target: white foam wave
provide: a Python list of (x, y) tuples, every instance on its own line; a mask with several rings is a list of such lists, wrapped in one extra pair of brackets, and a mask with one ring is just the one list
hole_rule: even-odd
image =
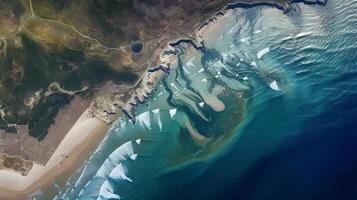
[(261, 30), (257, 30), (252, 33), (256, 34), (261, 33), (263, 31)]
[(205, 103), (203, 102), (201, 102), (200, 101), (199, 106), (203, 108), (203, 107)]
[(177, 109), (170, 109), (169, 112), (172, 119), (174, 119), (172, 118), (176, 115)]
[(243, 44), (243, 42), (248, 43), (250, 42), (248, 42), (250, 38), (251, 37), (244, 37), (240, 40)]
[(307, 36), (313, 33), (312, 31), (307, 31), (309, 32), (302, 32), (296, 35), (296, 38), (299, 38)]
[(131, 161), (132, 160), (136, 160), (138, 156), (138, 154), (134, 154), (130, 156)]
[(266, 54), (270, 51), (270, 48), (268, 47), (263, 49), (257, 53), (257, 58), (260, 59)]
[(146, 111), (148, 112), (145, 112), (141, 114), (137, 117), (137, 120), (140, 124), (141, 125), (144, 127), (148, 127), (146, 128), (151, 129), (150, 114), (150, 112)]
[(157, 116), (156, 114), (157, 118), (157, 120), (159, 127), (160, 131), (162, 131), (162, 127), (163, 127), (161, 119), (159, 112), (157, 112)]
[(275, 81), (271, 82), (269, 86), (270, 86), (270, 88), (276, 91), (280, 91), (281, 90), (278, 85), (277, 82), (278, 81), (273, 80)]
[(257, 67), (257, 63), (254, 61), (249, 65), (256, 67)]
[[(132, 156), (135, 155), (132, 141), (130, 141), (125, 143), (111, 153), (99, 169), (96, 174), (85, 186), (82, 190), (79, 195), (81, 198), (82, 194), (84, 199), (93, 198), (99, 195), (102, 197), (110, 197), (113, 195), (112, 188), (111, 184), (108, 183), (108, 177), (113, 177), (117, 180), (131, 182), (132, 180), (126, 175), (126, 171), (125, 167), (122, 163)], [(119, 196), (116, 195), (117, 200)], [(87, 192), (92, 191), (94, 192)]]

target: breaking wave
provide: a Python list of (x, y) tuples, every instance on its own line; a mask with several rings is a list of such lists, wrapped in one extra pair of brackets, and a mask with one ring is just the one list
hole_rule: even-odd
[[(304, 177), (310, 175), (310, 171), (324, 164), (323, 151), (312, 149), (314, 158), (308, 156), (306, 152), (286, 154), (286, 151), (311, 145), (322, 145), (314, 139), (320, 138), (322, 143), (330, 144), (336, 133), (349, 132), (341, 128), (351, 127), (351, 120), (357, 116), (354, 102), (357, 96), (357, 42), (357, 1), (329, 1), (325, 6), (317, 5), (294, 4), (287, 13), (270, 6), (258, 6), (243, 8), (238, 6), (218, 16), (214, 22), (214, 29), (210, 24), (203, 28), (206, 32), (203, 37), (204, 45), (201, 49), (191, 41), (183, 40), (172, 45), (175, 50), (176, 62), (171, 64), (169, 73), (162, 79), (162, 83), (145, 105), (140, 105), (137, 109), (136, 124), (132, 123), (128, 118), (123, 117), (114, 124), (107, 136), (87, 163), (67, 185), (58, 192), (57, 199), (212, 199), (222, 198), (229, 199), (239, 194), (243, 199), (262, 199), (260, 194), (268, 195), (267, 199), (271, 198), (296, 199), (294, 189), (299, 188), (299, 195), (310, 193), (316, 181)], [(286, 172), (286, 176), (297, 181), (289, 186), (288, 178), (279, 175), (279, 164), (288, 169), (293, 166), (306, 167), (302, 158), (314, 159), (314, 165), (304, 170), (296, 169), (298, 173)], [(249, 184), (249, 180), (259, 180), (261, 192), (255, 193), (258, 189)], [(317, 192), (333, 187), (325, 183), (316, 191), (316, 195), (324, 195)], [(254, 169), (261, 169), (260, 173), (264, 180), (249, 172)], [(286, 191), (279, 191), (269, 185), (278, 185)], [(290, 166), (289, 162), (294, 162), (292, 155), (296, 156), (296, 164)], [(266, 160), (272, 157), (276, 160), (272, 164)], [(303, 178), (297, 180), (299, 172)], [(262, 169), (261, 162), (267, 167)], [(274, 155), (283, 155), (277, 159)]]

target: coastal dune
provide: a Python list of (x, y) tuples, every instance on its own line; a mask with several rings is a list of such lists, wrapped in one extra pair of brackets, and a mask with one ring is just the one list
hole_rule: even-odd
[(48, 185), (61, 175), (65, 174), (69, 174), (77, 168), (88, 158), (90, 154), (104, 137), (110, 127), (103, 122), (95, 118), (89, 117), (88, 110), (81, 115), (81, 116), (60, 144), (45, 166), (35, 164), (27, 176), (23, 176), (15, 172), (7, 170), (0, 170), (0, 200), (21, 199), (27, 199), (29, 195), (33, 194), (39, 189)]

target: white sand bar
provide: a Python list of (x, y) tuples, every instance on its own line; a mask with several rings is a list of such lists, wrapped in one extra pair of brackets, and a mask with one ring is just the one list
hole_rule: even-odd
[(18, 200), (21, 199), (25, 199), (40, 188), (50, 184), (57, 178), (62, 175), (75, 170), (84, 160), (88, 158), (90, 152), (93, 151), (108, 131), (108, 125), (101, 121), (95, 118), (88, 117), (87, 111), (86, 113), (85, 111), (62, 141), (48, 162), (45, 166), (35, 164), (27, 176), (23, 176), (16, 172), (5, 170), (0, 170), (0, 199), (8, 199), (6, 200), (14, 199)]

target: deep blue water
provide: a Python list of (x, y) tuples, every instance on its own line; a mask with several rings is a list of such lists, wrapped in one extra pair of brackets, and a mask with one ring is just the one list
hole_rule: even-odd
[(204, 48), (197, 49), (190, 43), (177, 44), (177, 62), (173, 64), (170, 74), (166, 75), (155, 93), (147, 102), (148, 106), (140, 105), (137, 110), (136, 124), (124, 117), (115, 123), (105, 139), (84, 167), (77, 172), (64, 188), (59, 191), (56, 199), (231, 199), (254, 200), (316, 199), (357, 200), (357, 22), (357, 0), (331, 0), (325, 5), (314, 5), (296, 4), (286, 13), (274, 7), (260, 6), (230, 10), (218, 19), (219, 25), (203, 36)]

